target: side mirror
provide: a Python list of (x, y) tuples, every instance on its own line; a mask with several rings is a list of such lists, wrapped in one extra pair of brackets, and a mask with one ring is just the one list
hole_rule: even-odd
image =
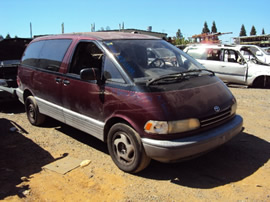
[(82, 69), (80, 72), (80, 78), (83, 80), (100, 80), (100, 70), (97, 68), (84, 68), (86, 69)]

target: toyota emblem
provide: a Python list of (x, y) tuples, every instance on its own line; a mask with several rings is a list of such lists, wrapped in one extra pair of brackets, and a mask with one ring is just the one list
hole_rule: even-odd
[(219, 112), (220, 111), (220, 107), (219, 106), (215, 106), (214, 109), (215, 112)]

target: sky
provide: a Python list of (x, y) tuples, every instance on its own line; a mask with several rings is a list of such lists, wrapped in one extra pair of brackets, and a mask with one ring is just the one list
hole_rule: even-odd
[(114, 0), (64, 0), (45, 0), (41, 1), (37, 0), (0, 0), (0, 33), (4, 38), (8, 33), (12, 37), (30, 37), (30, 22), (32, 25), (32, 35), (59, 34), (62, 32), (62, 22), (64, 26), (65, 33), (78, 32), (86, 32), (91, 31), (91, 24), (95, 24), (96, 31), (102, 28), (119, 29), (119, 24), (124, 23), (125, 29), (132, 28), (146, 30), (148, 26), (152, 26), (152, 31), (166, 33), (171, 37), (175, 36), (179, 28), (185, 38), (191, 37), (192, 35), (201, 33), (205, 22), (207, 22), (210, 31), (214, 20), (215, 21), (218, 32), (234, 32), (223, 36), (219, 38), (225, 43), (231, 43), (233, 37), (238, 37), (242, 24), (244, 25), (248, 36), (253, 24), (259, 36), (264, 28), (266, 34), (270, 34), (270, 14), (269, 10), (270, 4), (270, 0), (188, 0), (184, 1), (180, 0), (168, 0), (164, 1), (156, 0), (138, 0), (134, 1)]

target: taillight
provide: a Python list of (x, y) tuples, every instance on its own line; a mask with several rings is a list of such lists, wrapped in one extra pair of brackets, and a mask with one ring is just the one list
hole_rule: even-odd
[(18, 87), (21, 86), (21, 82), (19, 78), (17, 76), (17, 79), (16, 79)]

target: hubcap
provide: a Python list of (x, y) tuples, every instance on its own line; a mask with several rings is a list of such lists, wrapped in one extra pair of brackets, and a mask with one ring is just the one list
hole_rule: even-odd
[(33, 104), (30, 104), (29, 106), (29, 110), (28, 110), (30, 118), (34, 119), (35, 117), (35, 112)]
[(124, 162), (127, 164), (131, 164), (134, 160), (135, 156), (134, 147), (131, 142), (130, 140), (125, 134), (121, 133), (119, 134), (118, 134), (114, 140), (114, 145), (116, 157), (117, 157), (118, 161)]

